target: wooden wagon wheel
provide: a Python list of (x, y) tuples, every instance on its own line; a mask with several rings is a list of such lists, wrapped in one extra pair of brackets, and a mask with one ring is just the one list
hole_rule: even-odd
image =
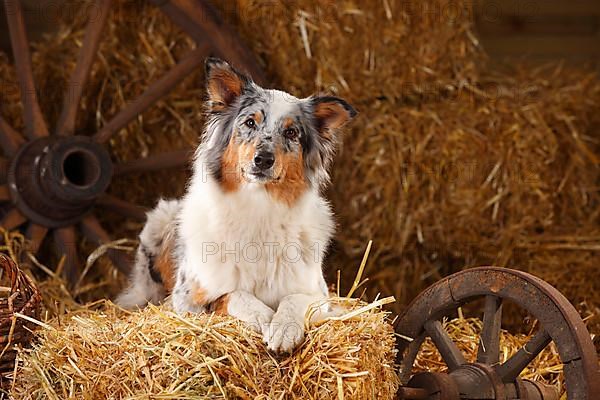
[[(400, 398), (430, 400), (488, 399), (493, 400), (558, 400), (559, 396), (554, 388), (519, 378), (519, 374), (553, 341), (556, 345), (562, 364), (568, 400), (594, 400), (600, 398), (600, 374), (597, 355), (589, 333), (576, 310), (563, 295), (550, 285), (542, 280), (524, 272), (503, 268), (483, 267), (470, 269), (452, 275), (434, 284), (419, 295), (409, 306), (398, 322), (396, 331), (403, 336), (399, 339), (400, 377), (404, 385), (400, 390)], [(440, 319), (453, 314), (460, 306), (484, 298), (483, 322), (476, 362), (468, 363), (461, 352), (444, 329)], [(499, 345), (503, 304), (509, 302), (515, 304), (536, 318), (540, 326), (529, 342), (504, 363), (500, 363)], [(424, 372), (411, 377), (413, 364), (425, 337), (430, 337), (448, 367), (448, 374)], [(412, 342), (401, 338), (413, 338)]]
[[(259, 82), (264, 79), (260, 69), (250, 53), (231, 30), (219, 19), (217, 13), (205, 0), (153, 0), (152, 2), (195, 40), (197, 46), (160, 79), (150, 85), (145, 92), (118, 113), (97, 132), (76, 132), (75, 125), (79, 103), (101, 39), (103, 28), (111, 11), (111, 0), (95, 0), (98, 14), (89, 20), (80, 52), (69, 82), (69, 90), (65, 95), (61, 114), (55, 129), (49, 129), (40, 108), (33, 77), (29, 47), (20, 0), (4, 0), (6, 9), (11, 42), (24, 111), (25, 128), (23, 133), (17, 132), (0, 115), (0, 144), (5, 157), (0, 159), (0, 201), (8, 204), (8, 210), (0, 222), (6, 229), (24, 228), (36, 252), (46, 236), (51, 232), (57, 249), (66, 256), (64, 273), (71, 284), (77, 281), (79, 261), (76, 246), (77, 237), (80, 233), (93, 242), (100, 244), (110, 241), (110, 236), (103, 228), (94, 214), (94, 206), (102, 207), (132, 218), (145, 219), (144, 209), (105, 193), (114, 175), (157, 170), (184, 165), (189, 158), (190, 150), (181, 150), (114, 165), (104, 145), (113, 135), (170, 92), (175, 86), (199, 67), (208, 55), (214, 54), (226, 59), (254, 76)], [(112, 249), (108, 254), (120, 271), (127, 272), (130, 263), (124, 254)]]

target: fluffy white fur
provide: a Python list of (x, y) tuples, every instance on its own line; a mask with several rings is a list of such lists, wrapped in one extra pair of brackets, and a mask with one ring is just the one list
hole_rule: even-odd
[[(310, 306), (327, 298), (328, 290), (322, 273), (322, 260), (335, 228), (330, 206), (319, 193), (319, 185), (306, 183), (305, 189), (290, 203), (272, 196), (261, 182), (245, 177), (233, 191), (224, 189), (214, 174), (210, 173), (209, 150), (219, 146), (219, 135), (224, 129), (224, 120), (217, 117), (208, 122), (203, 147), (199, 148), (193, 167), (193, 175), (186, 194), (181, 200), (160, 201), (155, 209), (148, 214), (148, 220), (140, 236), (140, 244), (129, 287), (116, 301), (124, 307), (132, 308), (162, 301), (167, 293), (153, 269), (166, 241), (174, 238), (174, 245), (168, 251), (173, 260), (172, 275), (175, 281), (171, 292), (173, 307), (178, 313), (211, 311), (211, 304), (219, 303), (227, 312), (262, 333), (269, 348), (274, 351), (290, 352), (303, 340), (305, 315)], [(299, 107), (312, 110), (311, 99), (298, 99), (286, 93), (254, 87), (255, 92), (260, 90), (262, 113), (271, 125), (262, 127), (266, 140), (271, 143), (271, 135), (277, 134), (282, 119)], [(320, 127), (334, 129), (341, 125), (339, 113), (344, 121), (354, 116), (354, 109), (338, 98), (324, 98), (318, 105), (324, 105)], [(220, 69), (216, 79), (228, 76), (213, 87), (213, 102), (223, 109), (223, 102), (237, 86), (219, 92), (226, 85), (236, 82), (236, 72), (223, 62), (213, 61)], [(315, 130), (316, 141), (331, 139), (329, 131), (321, 140)], [(323, 169), (324, 161), (319, 161), (316, 168)], [(327, 171), (317, 171), (324, 177)]]
[[(180, 270), (206, 288), (213, 288), (207, 301), (212, 301), (227, 293), (238, 293), (229, 299), (228, 310), (229, 314), (249, 323), (261, 325), (272, 320), (272, 325), (260, 327), (270, 347), (274, 350), (290, 351), (302, 338), (302, 327), (306, 310), (310, 304), (327, 297), (327, 288), (322, 273), (321, 264), (326, 247), (333, 233), (334, 226), (329, 205), (314, 191), (307, 191), (292, 208), (270, 198), (262, 186), (258, 184), (245, 184), (235, 193), (223, 193), (219, 186), (209, 176), (202, 180), (195, 176), (188, 193), (182, 201), (182, 209), (179, 219), (180, 233), (186, 243)], [(173, 305), (178, 312), (198, 311), (185, 292), (175, 290), (173, 294)], [(284, 335), (284, 330), (290, 330), (290, 335)], [(272, 309), (277, 311), (271, 320)], [(196, 163), (203, 163), (200, 158)]]
[[(171, 302), (178, 313), (205, 311), (205, 307), (197, 304), (185, 289), (197, 285), (207, 290), (207, 302), (213, 301), (229, 293), (227, 312), (262, 333), (269, 348), (274, 351), (291, 352), (304, 338), (304, 317), (310, 305), (327, 298), (328, 292), (321, 268), (323, 256), (334, 230), (332, 214), (328, 203), (314, 190), (308, 190), (292, 208), (271, 198), (260, 184), (246, 183), (236, 192), (225, 194), (211, 176), (196, 173), (187, 193), (181, 201), (160, 201), (155, 210), (148, 214), (148, 221), (140, 235), (140, 242), (148, 247), (156, 254), (160, 243), (178, 219), (179, 239), (184, 243)], [(157, 303), (165, 297), (163, 286), (151, 280), (144, 254), (139, 249), (130, 287), (116, 300), (121, 306), (129, 308), (145, 306), (148, 302)], [(199, 158), (195, 163), (195, 171), (202, 171), (203, 160)]]

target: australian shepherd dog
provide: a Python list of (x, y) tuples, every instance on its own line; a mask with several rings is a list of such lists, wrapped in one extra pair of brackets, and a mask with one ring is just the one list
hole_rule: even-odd
[(322, 260), (335, 228), (330, 206), (320, 193), (329, 182), (328, 170), (336, 147), (338, 130), (357, 114), (346, 101), (336, 97), (316, 96), (301, 99), (282, 91), (263, 88), (222, 60), (211, 58), (206, 61), (207, 103), (207, 121), (202, 141), (195, 154), (193, 173), (185, 195), (180, 200), (161, 200), (147, 216), (147, 221), (139, 237), (139, 245), (128, 288), (118, 297), (117, 303), (128, 309), (160, 302), (170, 294), (175, 312), (212, 312), (231, 315), (261, 333), (269, 349), (276, 352), (290, 352), (304, 339), (304, 321), (308, 308), (328, 298), (328, 289), (323, 276)]

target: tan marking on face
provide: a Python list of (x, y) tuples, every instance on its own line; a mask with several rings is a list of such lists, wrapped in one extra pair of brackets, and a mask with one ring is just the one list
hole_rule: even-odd
[(222, 175), (221, 186), (225, 192), (232, 192), (237, 190), (244, 178), (242, 172), (242, 166), (250, 166), (256, 151), (256, 145), (253, 143), (242, 142), (244, 143), (237, 143), (234, 135), (224, 153), (221, 162), (221, 169)]
[(166, 236), (159, 251), (158, 258), (157, 256), (153, 267), (160, 275), (165, 289), (169, 294), (172, 290), (175, 282), (175, 262), (173, 258), (174, 238), (174, 234), (169, 232)]
[(210, 310), (211, 311), (218, 315), (228, 315), (229, 294), (225, 294), (217, 299), (211, 303)]
[(283, 128), (285, 129), (289, 128), (294, 125), (294, 121), (293, 119), (288, 117), (283, 122)]
[(262, 123), (263, 119), (263, 115), (262, 112), (258, 111), (253, 115), (253, 118), (257, 124), (258, 124)]
[(279, 179), (265, 185), (267, 192), (274, 198), (290, 206), (294, 205), (296, 201), (306, 189), (307, 185), (304, 173), (303, 156), (301, 151), (297, 154), (291, 152), (285, 153), (278, 148), (275, 153), (274, 175)]
[(254, 143), (244, 142), (239, 145), (238, 157), (240, 166), (246, 166), (250, 165), (253, 161), (256, 151), (256, 144)]
[(221, 175), (222, 173), (221, 186), (225, 192), (232, 192), (237, 190), (241, 182), (241, 173), (238, 160), (239, 147), (233, 138), (232, 138), (224, 152), (221, 161)]

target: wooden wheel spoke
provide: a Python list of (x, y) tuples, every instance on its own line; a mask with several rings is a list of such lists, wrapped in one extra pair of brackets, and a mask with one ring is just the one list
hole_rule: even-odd
[(485, 297), (483, 324), (477, 356), (477, 362), (491, 365), (499, 364), (499, 343), (501, 331), (502, 309), (502, 300), (495, 296), (489, 295)]
[(265, 84), (265, 77), (263, 72), (248, 49), (241, 42), (232, 29), (227, 26), (218, 15), (217, 11), (207, 1), (195, 0), (151, 0), (170, 18), (199, 44), (204, 42), (209, 38), (215, 52), (238, 67), (244, 67), (256, 82)]
[[(96, 217), (90, 215), (83, 218), (81, 222), (81, 228), (82, 232), (87, 239), (98, 245), (109, 243), (111, 239), (108, 233), (104, 230)], [(123, 273), (129, 273), (131, 262), (125, 253), (116, 249), (108, 249), (107, 254), (115, 266)]]
[(34, 255), (38, 252), (41, 245), (48, 232), (48, 228), (34, 223), (31, 223), (28, 227), (26, 233), (26, 237), (30, 240), (31, 244), (31, 251)]
[(0, 145), (7, 156), (13, 156), (18, 150), (25, 142), (22, 136), (15, 130), (0, 116)]
[[(413, 364), (418, 354), (422, 344), (425, 339), (426, 335), (422, 333), (421, 335), (413, 339), (410, 343), (406, 352), (406, 353), (402, 359), (400, 367), (400, 378), (401, 384), (406, 384), (411, 376)], [(399, 340), (405, 340), (404, 338)]]
[(447, 365), (449, 370), (452, 371), (466, 363), (463, 355), (444, 329), (442, 323), (436, 320), (428, 320), (424, 326), (427, 333), (431, 338)]
[(72, 135), (75, 129), (77, 111), (83, 91), (90, 73), (98, 48), (101, 39), (101, 35), (109, 14), (110, 14), (111, 0), (96, 0), (95, 3), (98, 12), (90, 16), (83, 41), (75, 68), (72, 73), (64, 96), (62, 112), (57, 124), (56, 131), (59, 135)]
[(64, 255), (65, 261), (63, 268), (63, 273), (70, 287), (74, 287), (79, 277), (79, 259), (77, 245), (76, 232), (74, 226), (67, 226), (69, 227), (58, 228), (53, 231), (54, 240), (57, 248), (61, 254), (59, 254), (60, 256)]
[(505, 362), (497, 367), (496, 370), (503, 382), (507, 383), (514, 382), (519, 375), (527, 366), (531, 362), (537, 357), (552, 340), (548, 333), (542, 329), (535, 334), (533, 338), (527, 343), (516, 353)]
[(146, 209), (140, 206), (120, 199), (116, 197), (111, 195), (106, 194), (97, 199), (97, 205), (104, 208), (114, 211), (124, 216), (133, 218), (142, 221), (146, 220)]
[(131, 103), (104, 126), (99, 132), (94, 135), (94, 139), (98, 142), (102, 143), (106, 141), (115, 133), (126, 126), (127, 124), (163, 97), (167, 95), (172, 89), (195, 69), (202, 64), (208, 51), (208, 45), (204, 45), (197, 48), (188, 54), (175, 66), (162, 77), (154, 83), (139, 97)]
[(27, 36), (21, 4), (20, 0), (5, 0), (5, 6), (7, 17), (11, 43), (14, 56), (16, 70), (18, 79), (20, 84), (21, 96), (24, 108), (25, 132), (28, 138), (33, 139), (48, 135), (48, 130), (40, 109), (33, 77), (33, 72)]
[(11, 208), (4, 216), (0, 224), (4, 229), (8, 230), (12, 230), (20, 226), (26, 222), (27, 218), (16, 208)]
[(156, 171), (170, 168), (179, 167), (185, 165), (190, 161), (193, 151), (189, 149), (183, 149), (170, 152), (161, 153), (156, 155), (152, 155), (148, 157), (136, 160), (124, 162), (115, 166), (115, 174), (124, 174), (141, 172)]

